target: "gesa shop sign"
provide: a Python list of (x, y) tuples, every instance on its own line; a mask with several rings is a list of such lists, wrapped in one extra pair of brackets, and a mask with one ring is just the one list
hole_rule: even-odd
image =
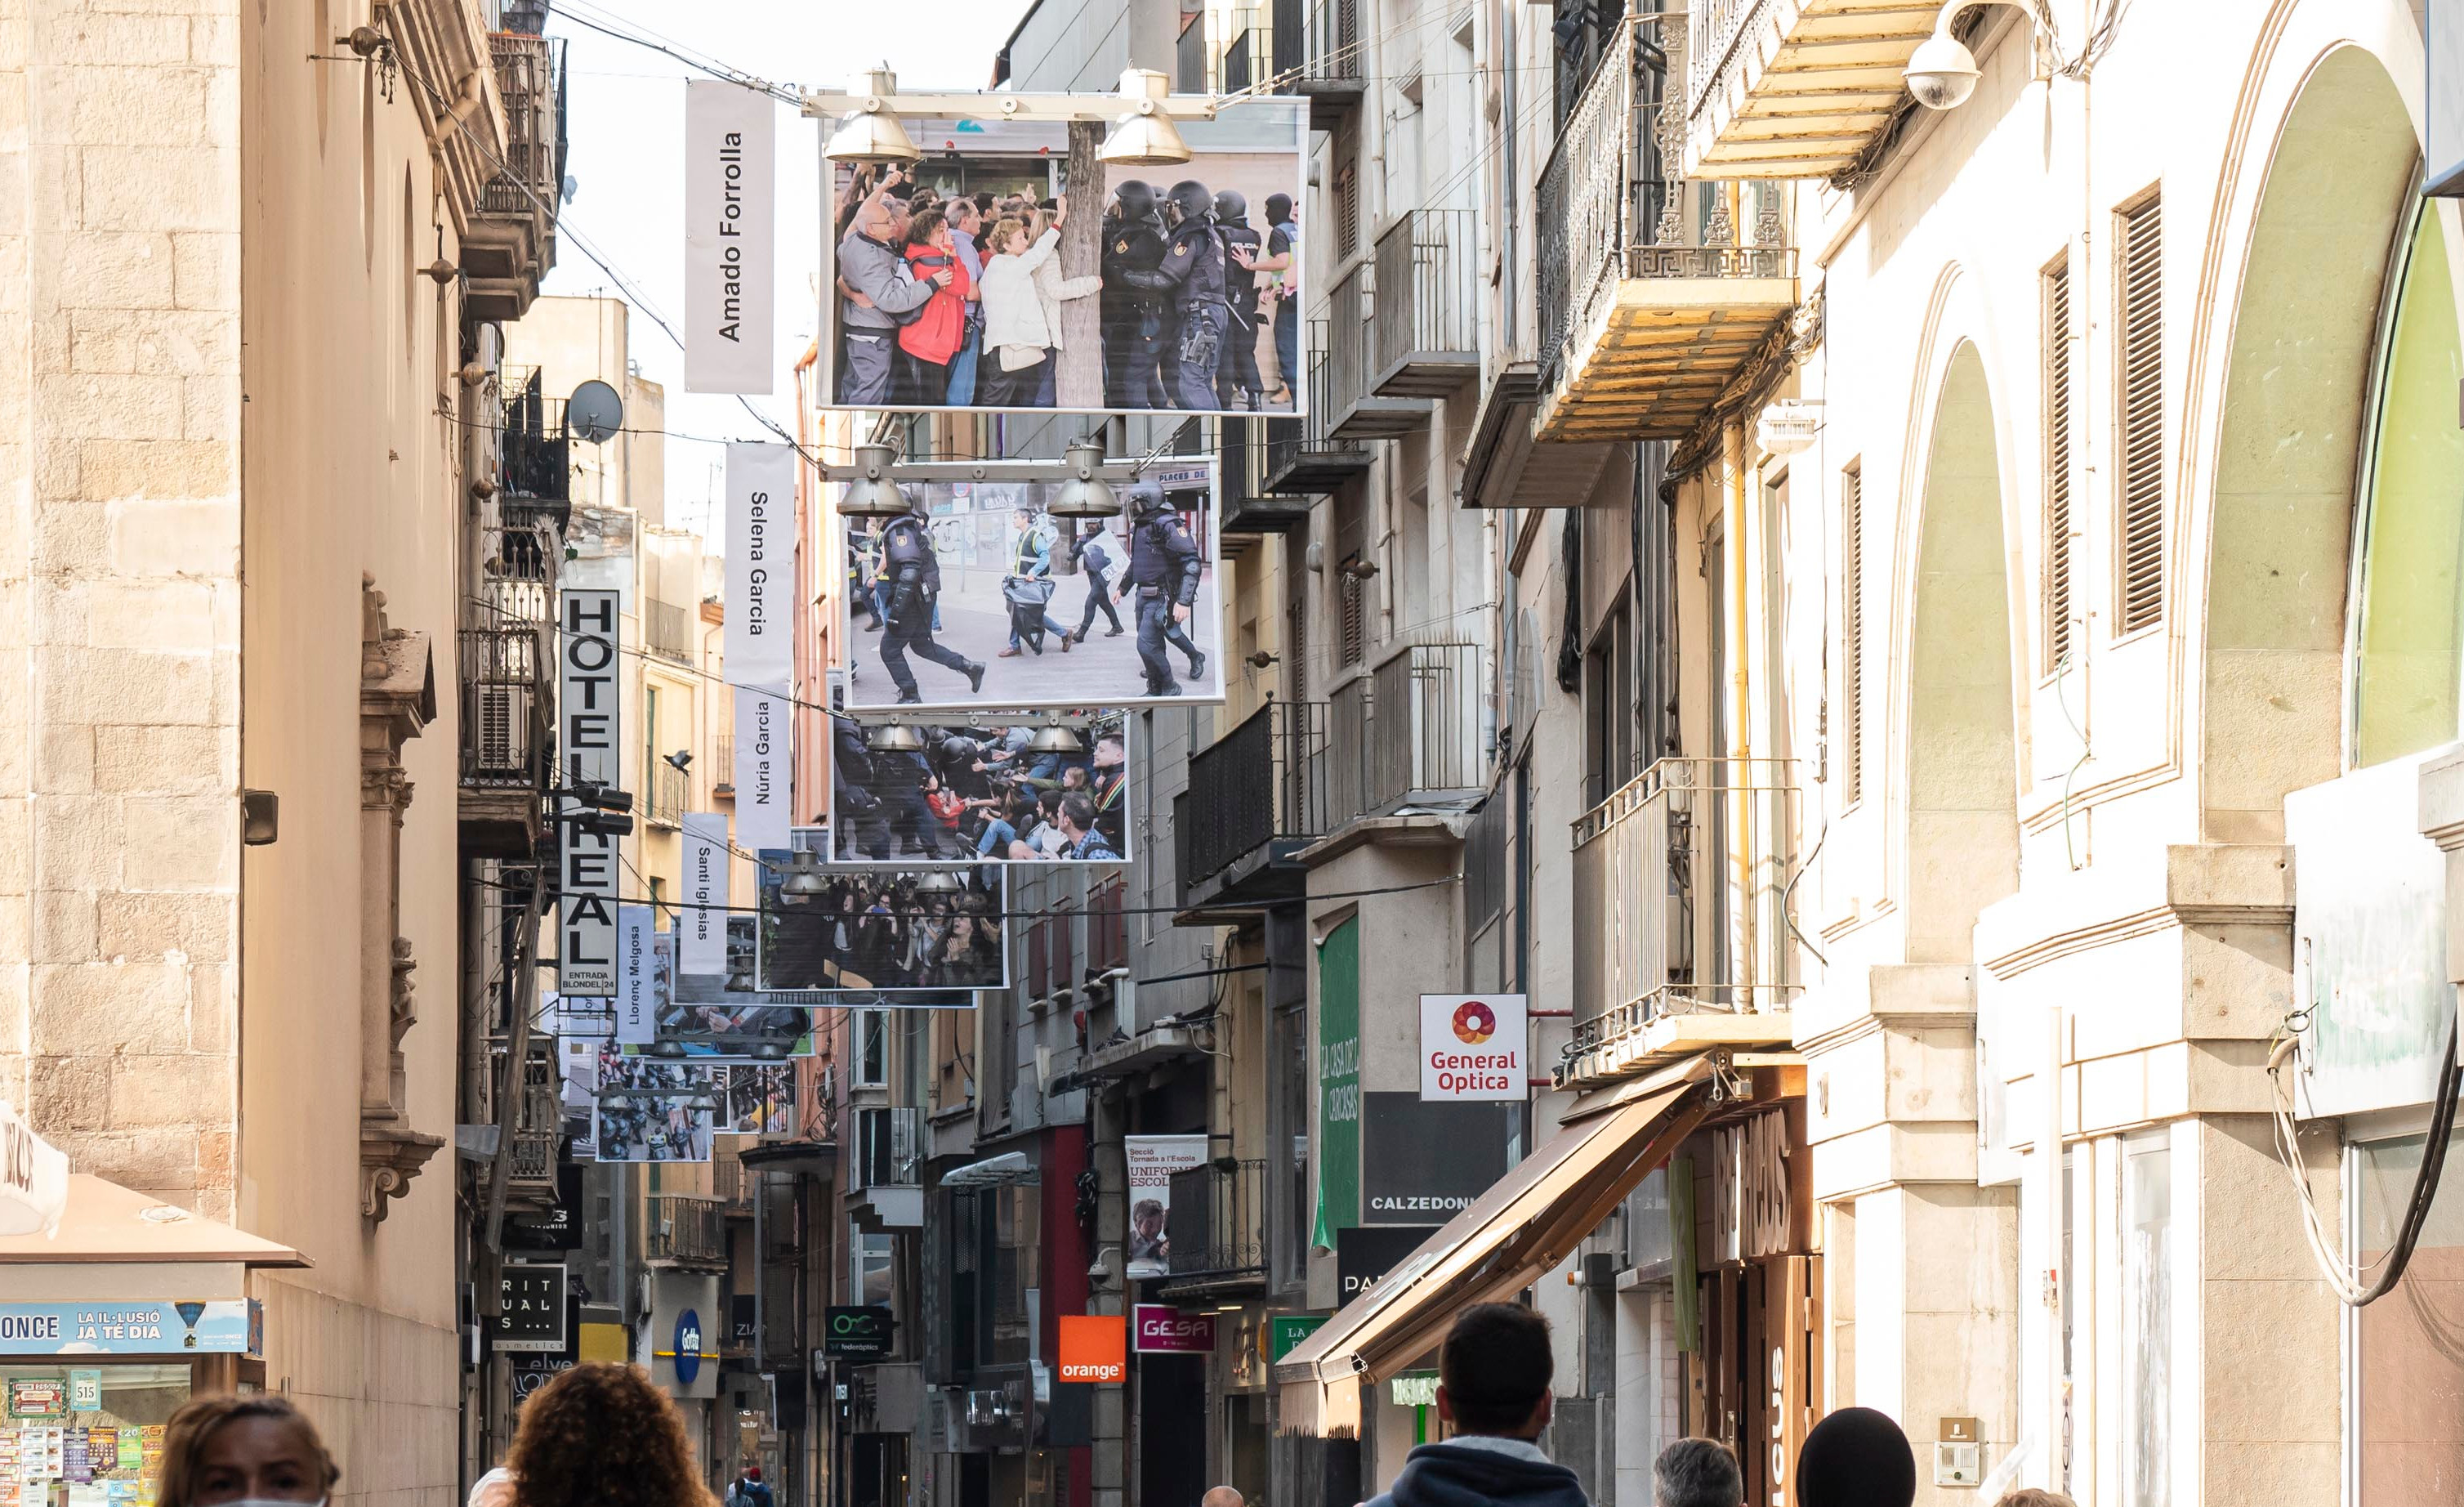
[(1527, 996), (1425, 994), (1420, 997), (1421, 1099), (1429, 1101), (1519, 1100), (1529, 1097)]

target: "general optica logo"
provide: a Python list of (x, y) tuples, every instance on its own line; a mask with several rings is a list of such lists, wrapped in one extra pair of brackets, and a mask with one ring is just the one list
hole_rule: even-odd
[(1463, 1043), (1476, 1046), (1487, 1042), (1496, 1031), (1495, 1015), (1486, 1004), (1475, 1000), (1463, 1002), (1454, 1012), (1452, 1023), (1455, 1035)]

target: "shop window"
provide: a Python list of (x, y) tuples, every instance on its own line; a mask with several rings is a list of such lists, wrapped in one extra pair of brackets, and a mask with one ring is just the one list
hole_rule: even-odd
[[(2443, 1177), (2409, 1263), (2394, 1291), (2354, 1315), (2358, 1438), (2349, 1443), (2358, 1465), (2358, 1507), (2403, 1507), (2453, 1497), (2455, 1483), (2464, 1474), (2464, 1130), (2452, 1139)], [(2409, 1205), (2428, 1140), (2423, 1135), (2360, 1143), (2353, 1149), (2360, 1257), (2371, 1265), (2386, 1257)]]
[(2464, 510), (2457, 507), (2457, 477), (2464, 475), (2464, 431), (2457, 424), (2456, 403), (2464, 364), (2456, 298), (2439, 214), (2426, 208), (2405, 245), (2397, 293), (2382, 341), (2369, 447), (2365, 462), (2353, 718), (2353, 764), (2364, 767), (2454, 740), (2459, 727), (2458, 680), (2464, 660)]
[(2171, 1507), (2170, 1393), (2171, 1325), (2170, 1240), (2171, 1215), (2169, 1141), (2160, 1132), (2125, 1143), (2123, 1154), (2122, 1200), (2123, 1344), (2123, 1507)]
[(188, 1363), (139, 1363), (81, 1358), (0, 1361), (0, 1389), (5, 1389), (10, 1411), (0, 1426), (0, 1446), (8, 1468), (0, 1475), (13, 1500), (34, 1507), (64, 1500), (121, 1503), (152, 1502), (158, 1496), (165, 1423), (191, 1395), (192, 1368)]

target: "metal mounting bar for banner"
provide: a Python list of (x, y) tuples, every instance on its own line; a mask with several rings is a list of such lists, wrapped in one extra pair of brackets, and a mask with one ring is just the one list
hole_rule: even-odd
[[(835, 91), (805, 93), (800, 110), (805, 118), (831, 120), (864, 109), (874, 100), (893, 105), (900, 118), (925, 120), (964, 120), (1045, 122), (1084, 122), (1112, 123), (1124, 113), (1124, 101), (1118, 93), (1055, 94), (987, 94), (983, 92), (923, 93), (901, 90), (882, 95)], [(1155, 100), (1156, 112), (1176, 120), (1213, 120), (1220, 110), (1217, 97), (1174, 94)]]
[[(1079, 475), (1066, 460), (896, 462), (889, 471), (892, 479), (901, 481), (979, 481), (1068, 480)], [(1213, 454), (1108, 458), (1096, 468), (1096, 475), (1107, 480), (1134, 481), (1147, 470), (1212, 464)], [(847, 481), (861, 478), (867, 474), (861, 465), (821, 463), (817, 468), (823, 481)]]

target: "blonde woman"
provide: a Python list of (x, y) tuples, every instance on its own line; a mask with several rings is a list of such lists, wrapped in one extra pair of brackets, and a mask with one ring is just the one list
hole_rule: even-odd
[[(1098, 294), (1103, 286), (1102, 277), (1092, 275), (1074, 278), (1063, 277), (1058, 255), (1042, 261), (1033, 274), (1054, 356), (1038, 366), (1041, 374), (1034, 407), (1053, 408), (1055, 399), (1055, 373), (1059, 361), (1058, 354), (1064, 347), (1062, 303)], [(1057, 240), (1060, 216), (1066, 212), (1066, 195), (1055, 211), (1035, 210), (1030, 226), (1032, 235), (1039, 242), (1048, 231)]]
[(991, 230), (980, 295), (984, 321), (983, 356), (979, 374), (978, 404), (988, 409), (1035, 408), (1046, 373), (1035, 368), (1049, 367), (1057, 337), (1054, 326), (1045, 320), (1044, 296), (1036, 279), (1038, 270), (1057, 255), (1060, 220), (1066, 216), (1066, 208), (1039, 233), (1027, 219), (1004, 217)]

